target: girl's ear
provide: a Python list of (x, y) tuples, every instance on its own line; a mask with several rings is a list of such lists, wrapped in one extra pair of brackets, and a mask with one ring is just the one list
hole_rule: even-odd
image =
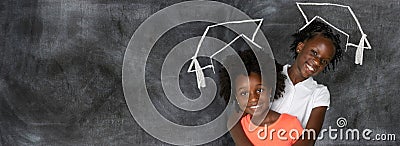
[(233, 105), (235, 109), (236, 112), (239, 112), (243, 110), (240, 108), (240, 104), (239, 103), (236, 98), (235, 96), (236, 101), (235, 99), (233, 102)]
[(298, 54), (302, 52), (301, 51), (303, 50), (305, 44), (302, 42), (300, 42), (297, 44), (296, 51)]

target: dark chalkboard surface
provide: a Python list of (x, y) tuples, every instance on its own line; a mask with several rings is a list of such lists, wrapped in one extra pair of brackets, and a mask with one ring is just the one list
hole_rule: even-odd
[[(181, 1), (177, 0), (169, 1), (143, 0), (115, 0), (53, 1), (47, 0), (39, 1), (35, 0), (0, 1), (0, 30), (0, 145), (170, 145), (152, 137), (139, 126), (129, 112), (122, 88), (122, 70), (124, 54), (131, 37), (142, 22), (158, 11)], [(399, 107), (400, 83), (400, 50), (400, 33), (399, 26), (400, 2), (393, 0), (367, 0), (329, 1), (325, 0), (320, 2), (336, 3), (351, 6), (372, 46), (372, 50), (365, 50), (363, 66), (354, 64), (355, 48), (350, 47), (335, 70), (320, 74), (315, 79), (328, 86), (331, 94), (331, 106), (327, 113), (323, 128), (350, 129), (371, 129), (374, 134), (394, 134), (400, 139), (400, 129), (396, 121), (400, 121)], [(209, 108), (199, 112), (189, 113), (175, 108), (171, 105), (164, 105), (167, 99), (155, 98), (162, 94), (159, 83), (160, 66), (168, 53), (168, 49), (189, 38), (200, 36), (210, 22), (193, 22), (180, 25), (164, 34), (157, 42), (149, 58), (146, 75), (146, 82), (151, 82), (146, 89), (152, 93), (152, 102), (165, 117), (174, 122), (186, 125), (194, 125), (207, 123), (222, 112), (224, 104), (222, 99), (216, 98)], [(289, 37), (303, 25), (304, 20), (297, 8), (295, 1), (290, 0), (276, 1), (257, 0), (249, 1), (234, 1), (219, 1), (237, 8), (252, 18), (264, 18), (261, 30), (267, 38), (276, 59), (281, 63), (291, 63), (293, 59), (288, 47), (293, 40)], [(322, 15), (330, 20), (339, 24), (351, 34), (350, 41), (357, 42), (360, 36), (355, 25), (350, 23), (349, 15), (342, 10), (305, 8), (312, 15)], [(398, 140), (394, 141), (351, 140), (329, 139), (325, 133), (325, 138), (317, 141), (317, 145), (399, 145)], [(183, 68), (180, 81), (183, 94), (189, 97), (198, 97), (200, 93), (196, 87), (196, 82), (185, 82), (194, 79), (194, 74), (186, 75)], [(232, 32), (223, 27), (209, 34), (226, 42), (230, 40)], [(205, 145), (233, 145), (232, 138), (227, 134)], [(341, 117), (347, 119), (347, 126), (338, 128), (337, 119)], [(213, 78), (213, 72), (209, 71), (205, 75)]]

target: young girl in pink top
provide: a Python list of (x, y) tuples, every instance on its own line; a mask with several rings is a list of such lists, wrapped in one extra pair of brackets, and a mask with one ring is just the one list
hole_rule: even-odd
[[(226, 70), (222, 69), (220, 76), (221, 89), (220, 93), (227, 103), (231, 96), (231, 90), (234, 98), (234, 104), (238, 106), (238, 110), (242, 110), (244, 114), (240, 121), (240, 123), (246, 136), (251, 142), (254, 145), (267, 145), (278, 146), (293, 145), (297, 140), (301, 134), (303, 129), (298, 119), (294, 116), (287, 114), (281, 114), (271, 110), (267, 114), (265, 118), (261, 122), (260, 126), (252, 123), (251, 119), (256, 113), (256, 109), (269, 108), (269, 101), (264, 99), (270, 98), (271, 84), (272, 82), (271, 77), (265, 77), (261, 78), (261, 71), (257, 59), (251, 50), (238, 53), (242, 60), (247, 71), (248, 72), (236, 72), (228, 74)], [(284, 88), (284, 77), (280, 72), (277, 76), (278, 78), (275, 96), (277, 99), (281, 94), (281, 93)], [(231, 70), (239, 70), (237, 65), (230, 65), (231, 59), (228, 55), (228, 59), (224, 62), (234, 68)], [(250, 125), (255, 126), (256, 130), (250, 130)], [(274, 64), (270, 62), (271, 68), (272, 68)], [(281, 70), (281, 66), (278, 66), (278, 70)], [(273, 75), (268, 75), (274, 77)], [(231, 83), (233, 87), (231, 88)]]

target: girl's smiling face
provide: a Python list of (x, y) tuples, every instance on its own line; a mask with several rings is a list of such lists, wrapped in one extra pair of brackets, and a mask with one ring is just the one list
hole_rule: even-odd
[(269, 106), (268, 102), (269, 98), (267, 93), (267, 89), (264, 85), (263, 87), (261, 77), (259, 74), (251, 72), (248, 76), (244, 75), (240, 75), (236, 77), (235, 84), (235, 94), (241, 110), (243, 110), (245, 113), (253, 115), (256, 109), (265, 108), (270, 108), (267, 106)]
[(309, 77), (314, 76), (318, 74), (324, 70), (325, 68), (330, 62), (335, 54), (335, 50), (334, 45), (331, 40), (320, 35), (317, 35), (310, 39), (303, 42), (300, 42), (297, 46), (296, 50), (298, 54), (298, 55), (293, 65), (301, 77), (305, 79)]

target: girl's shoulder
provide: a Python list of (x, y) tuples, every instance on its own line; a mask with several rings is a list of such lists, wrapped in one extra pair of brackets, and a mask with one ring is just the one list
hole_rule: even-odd
[(287, 120), (291, 121), (292, 120), (297, 120), (298, 121), (297, 117), (286, 113), (282, 113), (280, 117), (281, 119), (286, 121)]
[(297, 117), (289, 114), (283, 113), (281, 114), (279, 119), (275, 125), (275, 128), (282, 128), (290, 131), (291, 129), (302, 130), (302, 126), (300, 122)]

